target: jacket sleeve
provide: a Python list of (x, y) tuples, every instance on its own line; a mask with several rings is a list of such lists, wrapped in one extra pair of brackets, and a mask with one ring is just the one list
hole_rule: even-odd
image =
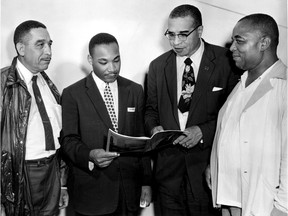
[(151, 135), (151, 131), (154, 127), (159, 126), (160, 122), (159, 124), (158, 106), (157, 93), (157, 82), (156, 71), (153, 66), (153, 63), (151, 63), (149, 67), (149, 70), (147, 80), (147, 96), (145, 114), (145, 128), (146, 132), (149, 136)]
[(60, 141), (62, 150), (65, 156), (67, 156), (72, 162), (74, 164), (78, 167), (87, 171), (89, 171), (88, 162), (89, 164), (89, 157), (90, 149), (82, 141), (79, 132), (79, 116), (77, 102), (71, 93), (66, 89), (64, 89), (61, 99), (62, 111), (62, 129)]
[[(152, 185), (152, 172), (151, 159), (149, 155), (145, 155), (140, 158), (141, 162), (142, 178), (142, 186)], [(145, 134), (144, 131), (144, 95), (142, 87), (137, 96), (137, 101), (138, 101), (137, 105), (138, 109), (137, 116), (138, 114), (137, 119), (136, 125), (139, 125), (139, 131), (137, 132), (139, 136), (143, 136)]]

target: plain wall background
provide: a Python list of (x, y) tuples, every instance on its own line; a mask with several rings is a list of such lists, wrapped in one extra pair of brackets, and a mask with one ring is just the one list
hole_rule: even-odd
[[(53, 41), (52, 50), (53, 54), (51, 62), (47, 72), (61, 92), (66, 87), (84, 77), (90, 72), (91, 68), (87, 61), (88, 47), (89, 40), (97, 33), (106, 32), (113, 34), (119, 41), (122, 65), (121, 75), (143, 85), (145, 75), (152, 60), (170, 48), (168, 41), (163, 35), (167, 27), (167, 18), (171, 10), (180, 4), (189, 3), (198, 7), (202, 13), (203, 24), (204, 28), (203, 37), (207, 42), (222, 46), (231, 41), (232, 30), (237, 21), (244, 16), (253, 13), (266, 13), (272, 16), (278, 24), (280, 33), (280, 43), (278, 47), (278, 56), (287, 66), (287, 0), (206, 0), (136, 0), (29, 0), (1, 0), (1, 68), (10, 65), (13, 58), (16, 54), (13, 42), (14, 29), (22, 22), (29, 19), (37, 20), (45, 24)], [(143, 215), (147, 216), (154, 215), (151, 207), (144, 210)]]
[(107, 32), (113, 34), (119, 41), (122, 64), (121, 75), (142, 84), (150, 62), (156, 57), (171, 48), (164, 34), (167, 27), (167, 18), (170, 12), (174, 7), (184, 3), (189, 3), (198, 7), (202, 13), (204, 30), (203, 37), (207, 42), (223, 46), (230, 41), (232, 30), (237, 21), (245, 15), (258, 12), (267, 13), (274, 17), (279, 25), (280, 35), (280, 42), (278, 50), (279, 56), (286, 64), (287, 60), (287, 0), (228, 0), (204, 0), (200, 1), (192, 0), (188, 1), (180, 0), (65, 0), (31, 0), (27, 1), (15, 0), (1, 0), (1, 68), (10, 65), (12, 59), (16, 54), (13, 42), (13, 32), (17, 25), (26, 20), (31, 19), (39, 20), (45, 24), (53, 41), (52, 50), (53, 54), (51, 63), (47, 71), (61, 92), (65, 87), (86, 76), (92, 70), (87, 61), (88, 45), (90, 38), (100, 32)]

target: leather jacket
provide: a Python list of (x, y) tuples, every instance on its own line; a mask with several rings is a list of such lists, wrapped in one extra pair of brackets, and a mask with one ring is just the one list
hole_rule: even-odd
[[(26, 175), (24, 163), (25, 163), (25, 149), (27, 129), (31, 103), (31, 96), (28, 91), (25, 82), (21, 78), (16, 67), (17, 57), (15, 57), (12, 62), (12, 66), (1, 69), (1, 147), (1, 203), (5, 206), (6, 215), (13, 216), (29, 215), (29, 206), (31, 206), (31, 199), (27, 192), (26, 187), (29, 183)], [(44, 78), (56, 99), (57, 103), (60, 103), (60, 96), (56, 87), (44, 72), (40, 72)]]

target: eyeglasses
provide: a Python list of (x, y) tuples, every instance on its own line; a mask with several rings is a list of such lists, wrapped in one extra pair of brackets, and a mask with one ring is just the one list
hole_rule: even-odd
[(194, 29), (187, 33), (181, 33), (177, 34), (172, 32), (169, 32), (167, 28), (166, 32), (163, 34), (170, 40), (175, 40), (176, 36), (177, 36), (180, 41), (186, 41), (188, 36), (194, 32), (197, 28), (201, 26), (202, 25), (198, 25), (198, 26), (194, 28)]

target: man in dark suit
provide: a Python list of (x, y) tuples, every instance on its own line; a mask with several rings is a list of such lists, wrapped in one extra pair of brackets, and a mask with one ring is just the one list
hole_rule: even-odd
[[(64, 152), (68, 157), (71, 170), (68, 183), (68, 189), (71, 194), (71, 203), (77, 215), (137, 215), (141, 201), (149, 205), (151, 201), (151, 190), (150, 186), (151, 180), (151, 167), (150, 160), (133, 155), (121, 155), (115, 152), (108, 152), (104, 151), (107, 140), (108, 129), (110, 128), (122, 134), (133, 136), (140, 136), (144, 134), (143, 110), (144, 106), (143, 88), (138, 84), (119, 76), (121, 63), (118, 43), (115, 37), (106, 33), (101, 33), (96, 35), (90, 40), (88, 60), (94, 69), (87, 77), (64, 89), (62, 97), (63, 115), (63, 128), (62, 145)], [(106, 97), (107, 95), (112, 97), (110, 108), (106, 104)], [(110, 113), (113, 109), (114, 113)]]
[(214, 215), (209, 193), (205, 185), (203, 174), (208, 162), (215, 130), (218, 111), (232, 89), (237, 82), (238, 78), (232, 71), (228, 55), (229, 51), (224, 48), (206, 43), (201, 37), (203, 29), (201, 14), (197, 7), (190, 5), (182, 5), (177, 7), (170, 13), (168, 21), (168, 28), (165, 34), (169, 41), (172, 49), (151, 62), (148, 74), (148, 85), (145, 124), (147, 131), (152, 134), (164, 130), (183, 130), (186, 134), (177, 138), (170, 147), (158, 152), (155, 158), (154, 172), (158, 200), (162, 215), (193, 215), (197, 216), (206, 215)]

